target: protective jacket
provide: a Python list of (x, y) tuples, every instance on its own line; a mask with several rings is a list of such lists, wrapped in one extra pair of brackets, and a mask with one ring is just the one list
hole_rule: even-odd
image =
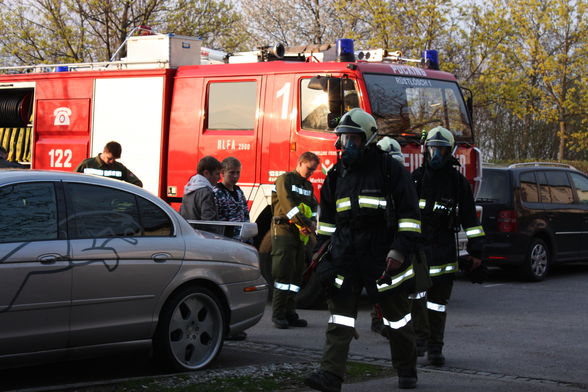
[(456, 243), (456, 234), (460, 226), (464, 229), (468, 239), (467, 250), (470, 255), (480, 258), (484, 239), (484, 231), (476, 216), (475, 204), (471, 188), (466, 178), (452, 166), (458, 162), (453, 159), (447, 164), (438, 170), (432, 170), (426, 163), (412, 173), (412, 177), (416, 184), (422, 221), (422, 231), (425, 243), (430, 275), (432, 279), (453, 278), (458, 269)]
[(86, 159), (80, 163), (76, 169), (77, 172), (102, 176), (122, 180), (141, 187), (143, 186), (142, 181), (133, 173), (121, 163), (116, 161), (111, 164), (107, 164), (102, 161), (99, 154), (95, 157)]
[[(349, 169), (344, 168), (341, 161), (329, 172), (321, 190), (320, 217), (318, 225), (319, 245), (327, 238), (331, 238), (331, 257), (327, 264), (318, 266), (317, 273), (329, 266), (333, 268), (335, 277), (334, 285), (342, 292), (359, 281), (374, 299), (380, 294), (387, 294), (409, 286), (414, 276), (414, 272), (409, 255), (413, 252), (420, 233), (420, 219), (416, 195), (407, 171), (396, 161), (373, 145), (368, 147), (361, 161)], [(402, 266), (395, 271), (390, 284), (376, 284), (386, 267), (386, 256), (391, 249), (397, 251), (403, 260)]]
[[(275, 190), (272, 194), (272, 210), (273, 214), (272, 227), (272, 235), (299, 235), (299, 231), (296, 225), (301, 226), (311, 227), (312, 221), (316, 221), (316, 214), (318, 203), (313, 192), (313, 185), (296, 171), (292, 171), (283, 174), (276, 179), (275, 186)], [(307, 205), (312, 211), (311, 217), (306, 217), (300, 207), (301, 202)]]

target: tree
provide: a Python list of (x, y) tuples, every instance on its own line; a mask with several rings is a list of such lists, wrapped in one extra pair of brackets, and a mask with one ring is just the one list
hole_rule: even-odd
[(558, 161), (565, 159), (567, 142), (574, 118), (586, 113), (586, 103), (583, 99), (587, 94), (581, 91), (588, 87), (581, 81), (588, 71), (588, 2), (583, 0), (507, 0), (505, 4), (510, 10), (511, 22), (516, 28), (516, 32), (512, 38), (512, 44), (504, 48), (504, 53), (512, 67), (519, 72), (522, 83), (530, 92), (524, 107), (520, 112), (537, 114), (538, 119), (558, 125), (553, 134), (559, 137)]
[(177, 0), (123, 0), (119, 1), (103, 0), (6, 0), (0, 10), (0, 27), (4, 33), (0, 37), (0, 53), (20, 64), (106, 61), (110, 59), (136, 26), (147, 25), (159, 32), (170, 32), (202, 37), (204, 46), (228, 44), (236, 48), (244, 39), (244, 28), (239, 24), (240, 18), (232, 3), (214, 0), (197, 0), (193, 1)]
[(343, 38), (347, 29), (335, 5), (336, 0), (241, 0), (240, 2), (244, 17), (251, 34), (250, 43), (253, 47), (279, 42), (287, 46), (293, 46), (311, 44), (321, 44), (334, 43), (337, 38)]

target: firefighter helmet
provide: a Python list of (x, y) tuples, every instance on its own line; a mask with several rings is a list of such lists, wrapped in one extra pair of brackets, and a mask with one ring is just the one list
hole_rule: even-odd
[(450, 131), (445, 128), (439, 126), (430, 130), (425, 141), (426, 152), (425, 157), (430, 167), (435, 170), (442, 168), (449, 162), (455, 142), (453, 135)]
[(441, 147), (448, 147), (452, 149), (455, 143), (454, 136), (450, 131), (443, 127), (437, 126), (429, 131), (426, 139), (425, 144), (428, 147), (438, 146)]
[(381, 140), (377, 142), (377, 146), (383, 151), (388, 153), (394, 158), (404, 165), (404, 156), (402, 153), (400, 144), (396, 140), (389, 136), (384, 136)]
[(342, 116), (334, 132), (339, 135), (346, 134), (363, 134), (366, 144), (370, 142), (377, 131), (377, 125), (374, 117), (370, 114), (359, 108), (353, 108)]

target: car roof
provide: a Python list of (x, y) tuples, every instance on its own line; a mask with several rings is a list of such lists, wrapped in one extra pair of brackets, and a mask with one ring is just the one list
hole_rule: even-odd
[(160, 202), (164, 205), (168, 204), (151, 193), (135, 185), (119, 180), (95, 175), (72, 172), (46, 170), (26, 169), (2, 169), (0, 172), (0, 186), (11, 183), (20, 182), (43, 181), (66, 181), (105, 186), (122, 190), (140, 195), (153, 201), (155, 199)]
[(560, 164), (553, 164), (538, 162), (532, 163), (517, 163), (506, 166), (507, 165), (491, 165), (483, 164), (483, 170), (510, 171), (516, 171), (541, 170), (559, 171), (563, 170), (580, 172), (577, 169), (570, 165)]

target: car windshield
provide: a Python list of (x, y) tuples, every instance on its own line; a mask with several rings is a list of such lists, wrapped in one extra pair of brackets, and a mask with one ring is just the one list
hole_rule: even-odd
[(509, 202), (510, 188), (508, 175), (507, 171), (483, 169), (483, 173), (481, 186), (476, 199), (476, 202), (483, 203), (496, 203), (505, 204)]
[(407, 138), (421, 138), (421, 131), (427, 131), (437, 126), (442, 126), (450, 130), (454, 135), (457, 141), (472, 143), (473, 141), (471, 129), (464, 101), (457, 84), (452, 82), (412, 77), (378, 74), (364, 74), (373, 115), (376, 117), (380, 134), (403, 136)]

